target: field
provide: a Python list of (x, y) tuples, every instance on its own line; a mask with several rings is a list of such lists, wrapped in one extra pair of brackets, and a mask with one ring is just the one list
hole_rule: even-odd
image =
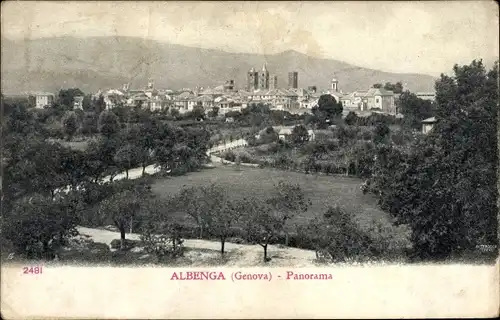
[[(186, 176), (162, 178), (155, 181), (152, 186), (153, 192), (161, 196), (167, 196), (175, 194), (184, 186), (208, 185), (212, 183), (216, 183), (224, 187), (229, 197), (235, 199), (246, 196), (252, 196), (264, 199), (270, 197), (273, 192), (273, 187), (278, 181), (283, 180), (287, 182), (300, 184), (306, 195), (312, 202), (311, 208), (306, 212), (295, 217), (292, 223), (301, 224), (306, 223), (312, 218), (324, 214), (329, 206), (337, 205), (344, 208), (349, 212), (353, 214), (360, 227), (365, 230), (372, 229), (375, 225), (380, 230), (394, 237), (398, 242), (407, 243), (408, 235), (408, 230), (403, 226), (398, 227), (394, 226), (388, 214), (378, 208), (376, 199), (370, 195), (363, 194), (359, 188), (361, 181), (357, 178), (337, 176), (317, 176), (298, 173), (267, 169), (244, 167), (237, 169), (231, 166), (221, 166), (192, 173)], [(188, 217), (179, 217), (180, 220), (190, 221)]]

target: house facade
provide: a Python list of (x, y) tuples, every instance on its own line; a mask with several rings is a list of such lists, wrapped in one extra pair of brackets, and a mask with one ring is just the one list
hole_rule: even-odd
[(41, 109), (45, 107), (50, 106), (52, 105), (55, 99), (54, 96), (54, 95), (55, 94), (43, 92), (45, 93), (36, 93), (35, 96), (35, 108)]

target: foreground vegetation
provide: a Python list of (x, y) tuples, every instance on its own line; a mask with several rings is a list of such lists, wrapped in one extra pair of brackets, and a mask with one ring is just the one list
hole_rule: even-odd
[[(87, 112), (71, 111), (73, 90), (62, 90), (55, 105), (45, 110), (31, 110), (19, 102), (2, 103), (6, 115), (2, 118), (3, 172), (1, 235), (2, 247), (28, 258), (50, 260), (61, 256), (78, 234), (78, 226), (101, 226), (113, 224), (121, 236), (113, 244), (122, 253), (132, 248), (126, 234), (139, 233), (141, 246), (159, 262), (172, 262), (182, 258), (186, 250), (183, 245), (186, 238), (206, 238), (220, 241), (220, 256), (226, 255), (225, 244), (232, 241), (259, 244), (263, 249), (263, 261), (268, 262), (268, 247), (274, 243), (315, 250), (317, 259), (329, 262), (388, 258), (395, 252), (414, 261), (433, 261), (469, 256), (476, 258), (484, 255), (484, 247), (492, 258), (497, 252), (497, 171), (498, 63), (491, 71), (486, 71), (481, 61), (465, 66), (455, 66), (453, 76), (442, 76), (436, 83), (436, 103), (428, 105), (406, 92), (401, 102), (409, 120), (399, 124), (401, 130), (394, 130), (392, 120), (378, 116), (368, 120), (351, 116), (340, 120), (342, 106), (330, 96), (320, 99), (319, 105), (307, 119), (293, 118), (302, 122), (285, 142), (279, 142), (268, 120), (276, 116), (260, 106), (250, 108), (235, 116), (237, 124), (254, 126), (249, 130), (241, 130), (241, 135), (252, 138), (257, 131), (261, 137), (249, 142), (248, 157), (269, 168), (219, 168), (199, 171), (207, 161), (206, 149), (228, 133), (195, 121), (184, 125), (138, 108), (103, 111), (101, 98), (86, 101)], [(117, 181), (101, 185), (100, 178), (139, 166), (144, 168), (153, 162), (161, 168), (161, 178)], [(419, 120), (431, 114), (436, 117), (437, 123), (430, 134), (424, 136), (411, 133)], [(307, 128), (323, 129), (323, 135), (310, 142)], [(317, 177), (316, 173), (341, 174), (353, 177), (327, 176)], [(83, 137), (83, 146), (74, 144), (74, 136)], [(69, 192), (59, 192), (64, 186), (70, 186)], [(230, 127), (230, 136), (239, 129)], [(337, 124), (333, 130), (329, 129), (331, 123)], [(258, 118), (259, 126), (251, 125)], [(238, 155), (238, 163), (245, 155)]]

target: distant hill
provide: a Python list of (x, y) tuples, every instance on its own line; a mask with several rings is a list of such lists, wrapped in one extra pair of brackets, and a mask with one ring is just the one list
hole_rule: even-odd
[(121, 87), (123, 83), (130, 82), (132, 88), (145, 87), (148, 78), (154, 78), (157, 87), (177, 89), (182, 87), (213, 86), (222, 84), (225, 80), (234, 79), (237, 87), (244, 88), (246, 84), (246, 73), (252, 67), (260, 71), (265, 61), (270, 74), (278, 74), (279, 87), (286, 87), (288, 71), (299, 71), (299, 87), (315, 85), (319, 88), (326, 89), (334, 75), (339, 81), (339, 87), (345, 92), (366, 89), (376, 82), (394, 82), (401, 81), (406, 84), (411, 91), (426, 91), (433, 90), (435, 78), (428, 75), (391, 73), (359, 67), (335, 60), (314, 58), (294, 51), (287, 51), (270, 56), (241, 53), (230, 53), (218, 50), (196, 48), (133, 37), (96, 37), (90, 38), (59, 37), (28, 40), (13, 41), (2, 37), (1, 48), (2, 69), (1, 76), (2, 93), (15, 93), (34, 90), (55, 91), (63, 87), (80, 87), (85, 93), (111, 87)]

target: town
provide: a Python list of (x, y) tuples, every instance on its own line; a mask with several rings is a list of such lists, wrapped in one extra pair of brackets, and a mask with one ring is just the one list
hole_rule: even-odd
[[(266, 63), (259, 72), (252, 68), (247, 75), (247, 82), (243, 88), (238, 89), (234, 80), (228, 80), (224, 83), (212, 88), (205, 88), (197, 86), (193, 89), (171, 90), (163, 88), (155, 88), (155, 79), (150, 79), (143, 88), (131, 89), (129, 83), (125, 84), (120, 88), (107, 88), (94, 93), (92, 98), (97, 99), (102, 96), (104, 100), (106, 111), (118, 107), (138, 107), (152, 111), (167, 112), (173, 115), (181, 115), (194, 112), (208, 116), (224, 118), (228, 121), (233, 121), (232, 117), (225, 117), (227, 113), (238, 112), (252, 105), (265, 104), (272, 110), (279, 110), (298, 115), (311, 114), (313, 107), (317, 106), (321, 94), (329, 94), (342, 104), (344, 118), (349, 112), (353, 112), (360, 116), (366, 116), (374, 112), (402, 117), (397, 102), (400, 95), (405, 89), (401, 83), (394, 85), (387, 83), (385, 88), (380, 84), (376, 84), (371, 88), (365, 88), (352, 92), (342, 92), (340, 80), (334, 77), (329, 85), (329, 90), (318, 92), (317, 86), (299, 87), (299, 74), (296, 70), (289, 72), (286, 87), (279, 86), (278, 77), (269, 73)], [(49, 106), (54, 102), (56, 94), (45, 92), (32, 92), (27, 94), (32, 100), (36, 108), (43, 108)], [(415, 92), (416, 97), (424, 100), (435, 101), (435, 92)], [(73, 109), (83, 109), (84, 96), (75, 94)]]

